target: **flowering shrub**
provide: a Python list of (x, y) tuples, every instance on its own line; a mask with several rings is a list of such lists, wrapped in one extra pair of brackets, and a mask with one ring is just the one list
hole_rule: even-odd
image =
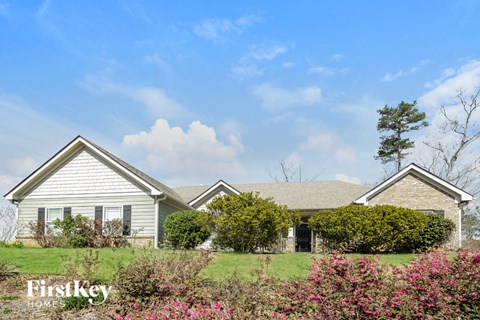
[[(268, 276), (261, 270), (257, 270), (257, 280), (252, 283), (244, 283), (234, 276), (219, 283), (203, 281), (192, 283), (193, 278), (188, 276), (189, 272), (180, 272), (178, 276), (184, 286), (176, 286), (173, 278), (158, 271), (153, 273), (156, 280), (165, 285), (168, 278), (171, 288), (163, 293), (162, 299), (153, 301), (145, 306), (135, 303), (121, 316), (117, 316), (118, 320), (145, 319), (151, 320), (158, 319), (480, 319), (480, 252), (461, 252), (451, 260), (445, 252), (436, 251), (420, 255), (410, 265), (394, 267), (380, 264), (377, 257), (365, 257), (352, 260), (343, 255), (336, 253), (314, 260), (309, 276), (305, 280), (279, 282)], [(264, 261), (264, 267), (269, 261)]]

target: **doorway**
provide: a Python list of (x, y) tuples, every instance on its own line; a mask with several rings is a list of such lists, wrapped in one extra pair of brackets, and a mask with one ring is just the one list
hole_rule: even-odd
[(296, 227), (296, 242), (295, 251), (298, 252), (311, 252), (312, 246), (311, 239), (312, 241), (312, 233), (308, 225), (309, 224), (303, 223)]

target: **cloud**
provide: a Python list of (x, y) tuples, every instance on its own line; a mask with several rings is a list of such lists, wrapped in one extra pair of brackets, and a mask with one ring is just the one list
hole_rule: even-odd
[(237, 64), (237, 65), (232, 68), (232, 72), (238, 77), (243, 78), (254, 76), (263, 75), (263, 69), (258, 66), (259, 63), (274, 60), (279, 56), (288, 52), (289, 46), (281, 44), (261, 44), (257, 45), (251, 45), (246, 53), (242, 57)]
[(356, 160), (356, 155), (355, 151), (349, 148), (343, 147), (342, 148), (338, 148), (334, 153), (334, 158), (339, 161), (345, 163), (355, 163), (357, 159)]
[(167, 95), (163, 89), (152, 87), (133, 87), (121, 84), (114, 83), (104, 78), (94, 75), (86, 75), (80, 83), (88, 89), (94, 92), (123, 95), (146, 106), (151, 115), (157, 117), (177, 117), (186, 113), (186, 109), (172, 98)]
[(480, 60), (471, 60), (456, 70), (452, 69), (445, 69), (439, 79), (433, 81), (430, 85), (433, 88), (421, 96), (418, 100), (420, 106), (434, 108), (442, 105), (451, 103), (453, 98), (457, 95), (459, 90), (464, 91), (466, 95), (473, 93), (473, 91), (480, 87)]
[(321, 88), (314, 86), (298, 88), (291, 90), (273, 86), (273, 85), (266, 83), (255, 87), (252, 94), (258, 99), (259, 99), (262, 107), (270, 111), (282, 111), (293, 107), (306, 106), (310, 106), (319, 103), (322, 98), (322, 93)]
[(290, 69), (294, 67), (295, 65), (295, 63), (293, 62), (285, 62), (281, 65), (286, 69)]
[(273, 60), (278, 56), (287, 52), (289, 49), (287, 46), (278, 44), (262, 44), (260, 45), (254, 45), (250, 46), (249, 50), (246, 55), (250, 58), (254, 60)]
[(159, 53), (154, 53), (154, 54), (146, 56), (144, 58), (145, 61), (154, 65), (160, 69), (169, 69), (169, 66), (162, 57)]
[(342, 60), (343, 60), (343, 55), (336, 53), (338, 54), (333, 54), (330, 59), (330, 60), (334, 62), (338, 62)]
[(347, 175), (343, 174), (336, 174), (335, 176), (335, 180), (341, 181), (349, 183), (357, 184), (361, 184), (361, 180), (359, 178), (355, 177), (351, 177)]
[(316, 150), (314, 151), (324, 150), (329, 148), (333, 145), (335, 138), (332, 134), (326, 133), (322, 133), (320, 134), (308, 135), (307, 140), (300, 145), (300, 149), (305, 150), (312, 150), (310, 151)]
[(254, 64), (249, 64), (251, 65), (240, 65), (233, 67), (231, 71), (237, 76), (241, 78), (245, 78), (254, 76), (263, 75), (263, 70), (258, 67), (258, 66)]
[(336, 68), (324, 66), (316, 66), (309, 69), (310, 74), (311, 73), (317, 74), (319, 75), (330, 76), (338, 74), (345, 74), (349, 72), (349, 69), (347, 68)]
[(391, 74), (392, 73), (385, 74), (383, 78), (382, 77), (382, 81), (387, 82), (391, 82), (397, 80), (397, 79), (408, 75), (413, 73), (417, 71), (422, 67), (431, 62), (427, 59), (423, 59), (415, 66), (407, 70), (401, 70), (395, 73)]
[(213, 178), (243, 174), (245, 170), (237, 158), (243, 150), (239, 135), (233, 133), (228, 136), (228, 143), (218, 140), (215, 129), (207, 126), (198, 121), (192, 122), (186, 131), (179, 127), (171, 127), (166, 119), (158, 119), (148, 132), (144, 131), (130, 135), (125, 135), (123, 141), (124, 148), (128, 151), (138, 150), (146, 160), (147, 164), (152, 171), (161, 171), (162, 174), (175, 175), (180, 178), (190, 177), (192, 181), (196, 178), (202, 178), (209, 181)]
[(256, 15), (247, 15), (234, 20), (224, 19), (206, 19), (201, 22), (193, 27), (193, 32), (199, 37), (212, 41), (218, 41), (223, 40), (223, 37), (227, 35), (232, 33), (236, 34), (240, 34), (244, 28), (252, 26), (263, 21), (263, 19)]

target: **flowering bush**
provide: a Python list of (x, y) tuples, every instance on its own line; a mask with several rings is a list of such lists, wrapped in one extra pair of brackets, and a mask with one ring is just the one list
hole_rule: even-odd
[[(138, 319), (338, 319), (480, 319), (480, 252), (461, 252), (451, 260), (445, 252), (436, 251), (420, 255), (409, 265), (396, 267), (380, 264), (377, 257), (365, 257), (352, 260), (343, 255), (335, 253), (314, 260), (309, 276), (306, 280), (280, 282), (266, 275), (264, 271), (257, 269), (257, 280), (252, 283), (244, 283), (234, 276), (220, 283), (202, 281), (193, 283), (187, 272), (178, 274), (181, 283), (191, 285), (175, 287), (173, 279), (156, 271), (153, 278), (164, 284), (167, 278), (173, 287), (163, 293), (163, 298), (145, 306), (135, 303), (117, 319), (121, 320)], [(264, 261), (264, 267), (269, 261)]]

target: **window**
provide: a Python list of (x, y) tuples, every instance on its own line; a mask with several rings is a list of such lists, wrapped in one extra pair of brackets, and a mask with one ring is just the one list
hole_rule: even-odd
[(437, 210), (429, 209), (425, 210), (426, 209), (422, 210), (417, 210), (421, 212), (432, 213), (438, 214), (440, 217), (444, 218), (445, 214), (444, 210)]
[(46, 208), (46, 212), (45, 221), (46, 232), (50, 231), (55, 233), (57, 231), (53, 224), (54, 221), (58, 219), (63, 221), (63, 208)]
[(110, 235), (117, 236), (122, 234), (123, 228), (123, 207), (119, 206), (103, 206), (103, 235)]

